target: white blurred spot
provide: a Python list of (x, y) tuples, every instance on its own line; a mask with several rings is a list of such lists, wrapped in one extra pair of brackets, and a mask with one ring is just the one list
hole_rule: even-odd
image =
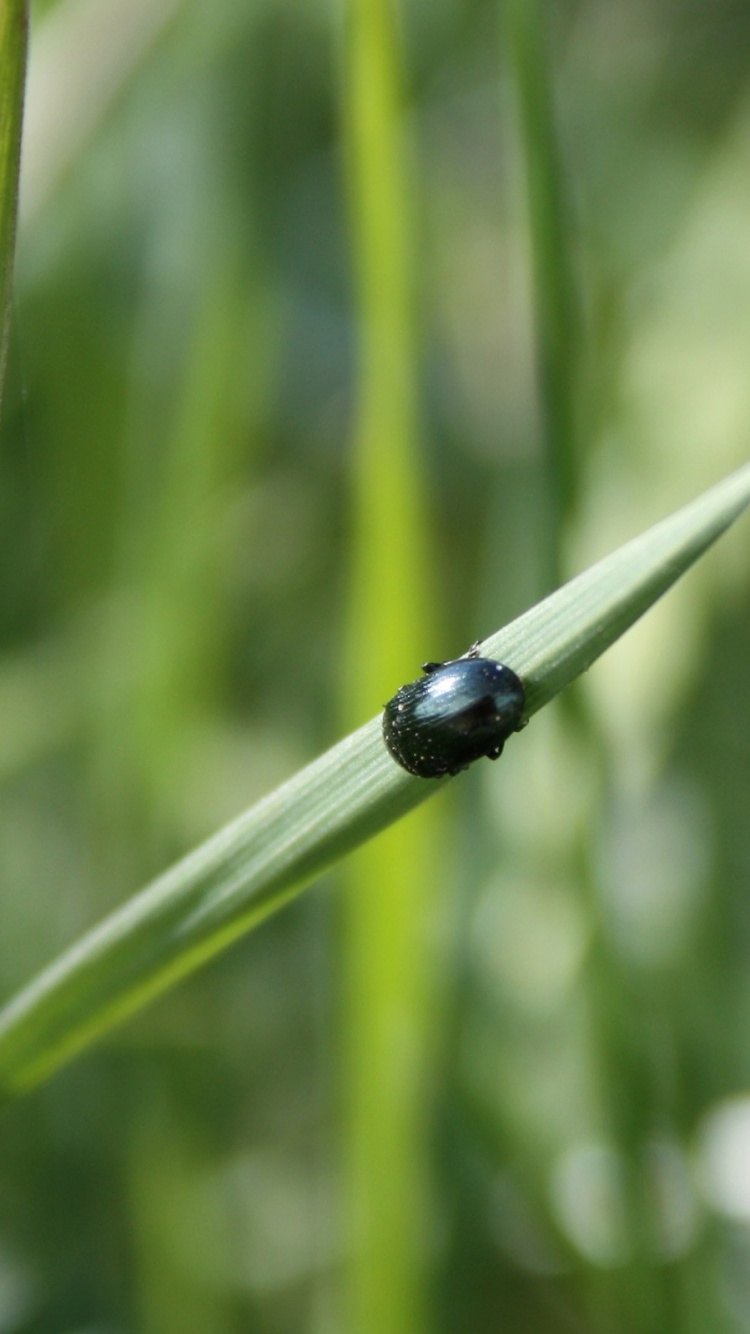
[(328, 1263), (333, 1249), (333, 1225), (327, 1201), (315, 1177), (302, 1171), (300, 1164), (271, 1150), (258, 1150), (237, 1157), (225, 1171), (225, 1182), (228, 1189), (233, 1223), (236, 1280), (240, 1286), (255, 1292), (273, 1291), (297, 1282)]
[(719, 1105), (705, 1117), (699, 1140), (699, 1183), (708, 1202), (714, 1209), (738, 1221), (750, 1222), (750, 1095), (736, 1097)]
[(480, 976), (492, 992), (497, 992), (527, 1011), (544, 1014), (559, 1005), (577, 976), (587, 946), (589, 926), (582, 908), (565, 888), (530, 874), (492, 881), (479, 901), (472, 924), (472, 938)]
[(621, 799), (615, 810), (602, 861), (602, 879), (610, 929), (619, 948), (631, 961), (647, 968), (673, 963), (684, 952), (697, 917), (709, 861), (710, 832), (705, 809), (696, 792), (684, 785), (654, 788), (636, 800)]
[(591, 1262), (602, 1267), (612, 1267), (626, 1262), (628, 1253), (623, 1202), (623, 1169), (620, 1157), (614, 1148), (604, 1143), (589, 1142), (574, 1145), (561, 1155), (553, 1171), (550, 1186), (552, 1207), (561, 1227), (575, 1247)]

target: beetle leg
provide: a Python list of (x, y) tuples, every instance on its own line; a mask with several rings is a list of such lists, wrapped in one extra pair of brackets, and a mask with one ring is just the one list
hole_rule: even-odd
[(471, 647), (464, 656), (467, 659), (471, 659), (478, 658), (480, 655), (479, 650), (481, 641), (474, 641)]

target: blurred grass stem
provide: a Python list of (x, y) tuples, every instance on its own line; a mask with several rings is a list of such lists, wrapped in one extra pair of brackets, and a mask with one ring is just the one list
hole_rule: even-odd
[[(350, 0), (347, 16), (344, 73), (347, 173), (357, 293), (359, 355), (352, 477), (352, 563), (347, 620), (345, 715), (351, 726), (392, 694), (393, 684), (412, 675), (424, 645), (431, 642), (426, 505), (418, 457), (417, 376), (413, 302), (415, 257), (411, 233), (411, 195), (395, 13), (390, 0)], [(344, 1074), (347, 1171), (346, 1190), (352, 1248), (348, 1273), (347, 1326), (363, 1334), (416, 1334), (425, 1326), (424, 1287), (425, 1146), (430, 1142), (424, 1086), (431, 1020), (427, 938), (435, 847), (432, 811), (423, 811), (363, 847), (347, 868), (344, 1021), (347, 1033)]]
[(573, 239), (566, 196), (544, 31), (546, 10), (537, 0), (506, 0), (507, 29), (513, 80), (515, 86), (527, 203), (538, 364), (549, 510), (548, 546), (549, 586), (555, 587), (560, 578), (560, 532), (576, 501), (580, 373), (581, 310), (573, 258)]
[(17, 221), (19, 175), (28, 35), (28, 9), (25, 0), (0, 0), (0, 403), (5, 374), (12, 299), (13, 270)]

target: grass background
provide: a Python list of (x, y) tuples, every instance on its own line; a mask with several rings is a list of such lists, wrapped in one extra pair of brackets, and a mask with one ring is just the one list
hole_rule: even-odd
[[(16, 291), (0, 454), (0, 978), (6, 995), (144, 881), (375, 710), (424, 659), (459, 653), (570, 575), (745, 460), (748, 440), (750, 20), (741, 5), (458, 2), (386, 4), (219, 0), (57, 0), (34, 9)], [(233, 950), (4, 1115), (0, 1162), (0, 1330), (44, 1334), (494, 1331), (743, 1331), (750, 1322), (749, 927), (748, 535), (741, 527), (570, 693), (538, 717), (497, 767), (483, 763)]]

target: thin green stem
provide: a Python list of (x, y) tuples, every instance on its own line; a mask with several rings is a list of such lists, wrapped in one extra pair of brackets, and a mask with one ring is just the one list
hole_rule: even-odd
[(28, 8), (26, 0), (0, 0), (0, 403), (4, 383), (12, 299), (13, 274), (18, 204), (18, 189), (28, 37)]
[(550, 574), (554, 585), (559, 579), (559, 540), (561, 529), (575, 502), (579, 419), (581, 312), (573, 256), (573, 240), (552, 93), (543, 21), (538, 0), (506, 0), (509, 47), (516, 94), (527, 202), (537, 349), (549, 496)]
[[(411, 179), (399, 64), (398, 34), (391, 0), (349, 0), (344, 75), (349, 199), (356, 278), (359, 355), (353, 462), (352, 561), (347, 627), (346, 715), (354, 723), (392, 694), (393, 682), (409, 676), (431, 634), (426, 501), (419, 460), (417, 366), (413, 304), (415, 253), (411, 233)], [(425, 1094), (425, 1071), (432, 1019), (427, 921), (433, 913), (435, 840), (432, 811), (425, 811), (363, 847), (348, 868), (345, 907), (345, 1126), (346, 1190), (352, 1243), (347, 1276), (349, 1326), (362, 1334), (417, 1334), (424, 1324), (425, 1147), (430, 1141)]]

